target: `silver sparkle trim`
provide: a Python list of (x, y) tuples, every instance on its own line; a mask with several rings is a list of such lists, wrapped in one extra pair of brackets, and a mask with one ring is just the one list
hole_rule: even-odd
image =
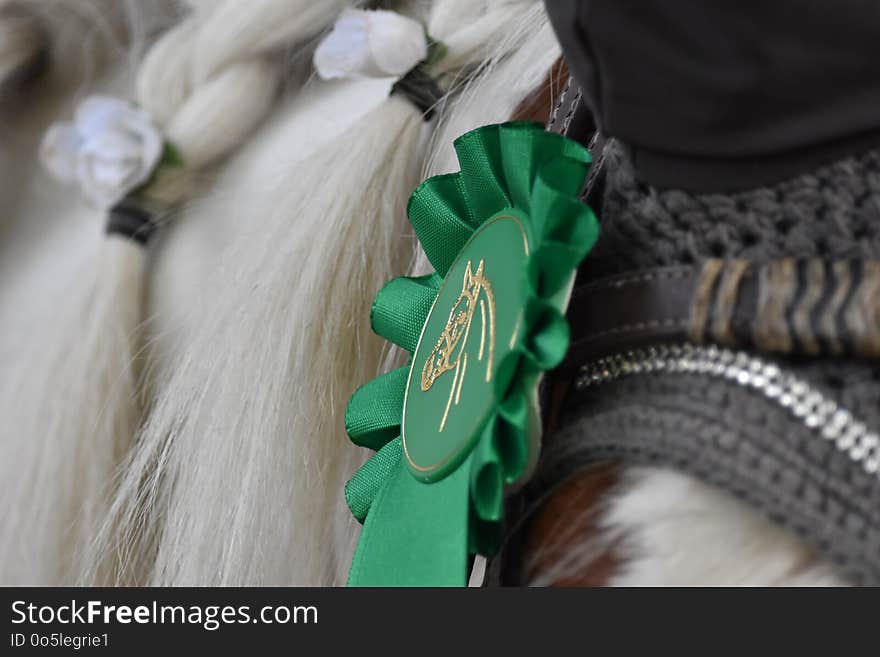
[(737, 385), (751, 389), (788, 410), (791, 415), (824, 439), (832, 442), (853, 461), (861, 465), (867, 473), (876, 476), (880, 473), (880, 436), (831, 399), (802, 379), (782, 371), (778, 366), (744, 352), (709, 346), (665, 345), (633, 350), (608, 356), (582, 366), (574, 388), (580, 391), (630, 375), (654, 372), (685, 373), (696, 373), (727, 380)]

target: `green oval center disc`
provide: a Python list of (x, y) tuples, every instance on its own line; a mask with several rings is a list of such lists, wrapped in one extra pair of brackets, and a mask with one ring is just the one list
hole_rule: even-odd
[(413, 359), (406, 390), (402, 428), (403, 450), (411, 472), (422, 481), (437, 481), (453, 471), (469, 453), (494, 409), (497, 366), (516, 344), (521, 326), (524, 301), (524, 272), (530, 247), (525, 225), (512, 211), (507, 210), (490, 219), (471, 237), (446, 275), (421, 334)]

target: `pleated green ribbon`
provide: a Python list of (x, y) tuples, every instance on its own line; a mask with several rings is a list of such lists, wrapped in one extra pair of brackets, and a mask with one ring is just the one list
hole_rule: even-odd
[[(407, 366), (387, 373), (356, 390), (346, 411), (346, 429), (353, 443), (377, 451), (346, 485), (345, 495), (352, 512), (364, 525), (349, 577), (349, 586), (465, 586), (472, 554), (491, 555), (499, 545), (505, 488), (522, 478), (536, 458), (538, 439), (537, 385), (541, 373), (560, 364), (568, 348), (569, 334), (564, 314), (576, 268), (594, 244), (599, 227), (591, 210), (578, 199), (591, 158), (583, 146), (530, 122), (486, 126), (463, 135), (454, 143), (461, 172), (430, 178), (414, 191), (408, 205), (408, 216), (436, 273), (424, 277), (392, 279), (377, 295), (371, 311), (373, 331), (418, 357)], [(433, 394), (447, 403), (438, 429), (435, 416), (407, 396)], [(421, 468), (419, 453), (431, 453), (434, 448), (450, 452), (438, 468)], [(483, 347), (494, 337), (496, 319), (499, 335), (494, 362)], [(436, 320), (432, 307), (456, 296), (463, 289), (456, 306), (438, 308)], [(470, 330), (480, 335), (479, 351), (467, 344)], [(428, 334), (431, 324), (441, 325), (449, 315), (448, 330)], [(440, 335), (435, 351), (424, 357)], [(471, 366), (463, 356), (470, 348)], [(456, 327), (467, 328), (462, 339)]]

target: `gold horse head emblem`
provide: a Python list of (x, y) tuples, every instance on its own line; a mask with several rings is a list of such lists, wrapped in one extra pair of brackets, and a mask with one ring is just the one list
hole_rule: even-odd
[(484, 261), (481, 259), (475, 273), (469, 260), (465, 269), (461, 293), (451, 308), (447, 322), (423, 366), (421, 377), (421, 391), (428, 391), (437, 380), (447, 372), (454, 371), (451, 389), (439, 431), (443, 431), (453, 399), (458, 404), (467, 365), (467, 354), (465, 350), (470, 336), (471, 326), (478, 307), (481, 320), (480, 341), (477, 360), (481, 362), (487, 352), (485, 381), (491, 381), (495, 339), (495, 304), (492, 286), (484, 272)]

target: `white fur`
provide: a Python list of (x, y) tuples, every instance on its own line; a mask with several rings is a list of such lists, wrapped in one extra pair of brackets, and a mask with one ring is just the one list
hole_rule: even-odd
[(769, 585), (790, 586), (843, 585), (844, 581), (826, 564), (791, 534), (775, 525), (741, 502), (722, 492), (687, 476), (668, 470), (641, 468), (627, 472), (621, 492), (615, 497), (603, 522), (608, 530), (621, 536), (625, 565), (611, 581), (612, 585)]
[(551, 568), (544, 569), (533, 581), (532, 585), (545, 585), (574, 574), (588, 572), (599, 556), (611, 551), (619, 562), (607, 584), (615, 586), (840, 586), (846, 583), (829, 565), (808, 549), (793, 535), (773, 524), (746, 505), (723, 492), (685, 475), (667, 469), (640, 467), (626, 469), (619, 484), (603, 498), (599, 509), (584, 509), (584, 513), (599, 513), (599, 533), (570, 546), (566, 554), (559, 557)]

